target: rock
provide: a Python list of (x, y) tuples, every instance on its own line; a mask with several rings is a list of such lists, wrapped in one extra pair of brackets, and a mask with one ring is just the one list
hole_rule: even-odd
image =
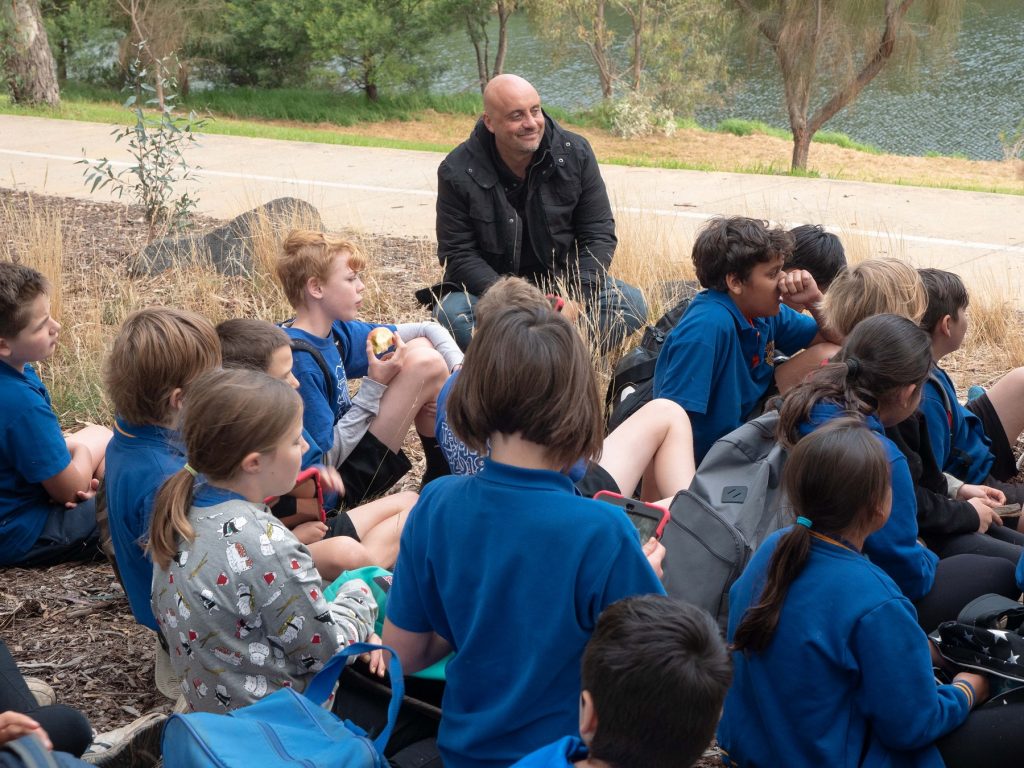
[(297, 227), (320, 229), (322, 225), (320, 214), (315, 207), (303, 200), (287, 197), (273, 200), (257, 208), (242, 214), (224, 225), (204, 234), (193, 233), (180, 237), (163, 238), (148, 245), (137, 255), (129, 270), (134, 275), (154, 275), (172, 268), (192, 265), (197, 261), (211, 265), (221, 274), (238, 275), (250, 273), (253, 263), (252, 241), (269, 226), (271, 231), (276, 232)]

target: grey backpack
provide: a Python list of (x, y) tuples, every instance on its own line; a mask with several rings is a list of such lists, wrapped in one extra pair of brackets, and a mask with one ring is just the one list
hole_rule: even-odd
[(699, 466), (689, 489), (680, 491), (671, 502), (672, 517), (661, 539), (667, 551), (663, 567), (665, 588), (669, 595), (701, 607), (710, 612), (724, 629), (728, 619), (728, 594), (731, 586), (748, 562), (752, 553), (769, 534), (792, 522), (792, 513), (783, 499), (780, 476), (787, 453), (775, 438), (779, 415), (777, 411), (771, 411), (744, 424), (715, 442)]

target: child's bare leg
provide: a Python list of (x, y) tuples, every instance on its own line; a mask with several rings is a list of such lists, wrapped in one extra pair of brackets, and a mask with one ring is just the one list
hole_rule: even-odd
[(346, 511), (361, 540), (363, 540), (372, 529), (412, 508), (418, 500), (418, 494), (410, 490), (389, 495), (361, 505)]
[(1024, 430), (1024, 368), (1016, 368), (1008, 373), (987, 390), (988, 397), (998, 416), (1006, 436), (1011, 447), (1015, 445), (1017, 439)]
[(426, 339), (415, 339), (408, 344), (402, 369), (389, 384), (380, 402), (378, 414), (373, 420), (369, 431), (393, 452), (400, 450), (410, 426), (414, 423), (420, 435), (433, 436), (437, 396), (449, 373), (443, 358), (433, 348)]
[(688, 487), (695, 471), (692, 434), (690, 424), (685, 412), (677, 403), (663, 399), (656, 399), (646, 404), (611, 433), (604, 442), (600, 464), (615, 480), (624, 495), (630, 495), (643, 478), (643, 499), (649, 500), (672, 496), (679, 490)]
[(398, 556), (401, 535), (411, 507), (403, 509), (397, 514), (387, 518), (368, 531), (365, 536), (361, 535), (362, 543), (375, 565), (389, 570), (393, 568)]
[(369, 566), (376, 565), (366, 547), (361, 543), (352, 538), (344, 536), (338, 536), (321, 540), (307, 545), (315, 566), (323, 579), (328, 582), (337, 578), (342, 572)]
[(806, 349), (794, 355), (787, 361), (776, 366), (775, 375), (775, 381), (780, 393), (785, 394), (794, 387), (803, 382), (807, 375), (818, 369), (823, 363), (828, 361), (839, 352), (840, 346), (826, 342), (822, 342)]
[(105, 453), (107, 445), (112, 437), (112, 433), (110, 429), (104, 426), (94, 424), (90, 424), (82, 429), (68, 436), (65, 440), (69, 447), (74, 444), (83, 445), (89, 449), (93, 459), (92, 476), (101, 479), (105, 468)]

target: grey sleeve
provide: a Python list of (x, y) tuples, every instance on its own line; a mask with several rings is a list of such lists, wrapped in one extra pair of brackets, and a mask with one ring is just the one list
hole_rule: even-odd
[(324, 454), (323, 460), (325, 464), (336, 467), (340, 465), (352, 452), (369, 429), (374, 417), (378, 414), (380, 401), (388, 386), (364, 376), (349, 409), (334, 426), (333, 431), (334, 440), (331, 449)]
[(438, 323), (429, 321), (414, 323), (403, 323), (395, 326), (402, 340), (406, 342), (415, 338), (426, 338), (443, 357), (449, 370), (462, 363), (464, 354), (447, 330)]

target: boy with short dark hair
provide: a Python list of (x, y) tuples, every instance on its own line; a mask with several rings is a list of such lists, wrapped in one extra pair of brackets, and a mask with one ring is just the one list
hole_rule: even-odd
[(795, 227), (789, 230), (794, 239), (794, 247), (792, 253), (786, 259), (784, 268), (788, 271), (803, 270), (810, 272), (821, 292), (826, 294), (829, 287), (838, 274), (847, 267), (844, 246), (836, 235), (825, 230), (822, 226), (808, 224)]
[(604, 610), (584, 653), (582, 664), (582, 689), (579, 706), (581, 738), (570, 735), (521, 759), (513, 768), (645, 768), (684, 768), (693, 764), (712, 741), (732, 675), (730, 655), (712, 618), (698, 607), (661, 596), (647, 595), (622, 599)]
[[(736, 217), (711, 220), (697, 235), (691, 256), (702, 290), (666, 339), (655, 369), (653, 397), (673, 400), (685, 409), (692, 425), (695, 458), (698, 465), (714, 442), (758, 413), (783, 369), (775, 365), (775, 353), (790, 355), (827, 339), (819, 305), (823, 297), (809, 271), (784, 272), (783, 264), (793, 249), (793, 235), (755, 219)], [(791, 307), (807, 308), (810, 318)]]
[(1018, 473), (1012, 448), (1024, 427), (1024, 368), (1017, 368), (1006, 374), (982, 395), (963, 406), (959, 403), (953, 382), (940, 365), (942, 358), (960, 348), (967, 333), (969, 296), (961, 278), (951, 272), (930, 268), (918, 270), (926, 290), (929, 304), (920, 325), (931, 334), (935, 376), (926, 380), (920, 410), (926, 419), (932, 449), (937, 461), (947, 475), (966, 483), (992, 487), (1003, 493), (1008, 501), (1024, 502), (1024, 486), (1008, 482)]
[(103, 453), (111, 432), (103, 426), (91, 425), (65, 438), (52, 407), (49, 392), (30, 364), (50, 359), (56, 348), (60, 325), (50, 314), (50, 284), (40, 272), (20, 264), (0, 261), (0, 401), (3, 405), (0, 421), (0, 566), (36, 567), (95, 557), (99, 553), (94, 496), (103, 472)]
[(206, 318), (193, 312), (165, 307), (152, 307), (133, 312), (121, 326), (105, 365), (104, 376), (107, 394), (115, 410), (115, 431), (106, 453), (107, 472), (106, 485), (109, 525), (116, 561), (135, 621), (157, 632), (157, 624), (151, 608), (153, 564), (146, 550), (154, 501), (161, 484), (187, 463), (177, 430), (179, 413), (189, 387), (200, 374), (221, 365), (220, 346), (214, 327)]
[[(277, 266), (277, 275), (297, 316), (284, 330), (296, 341), (294, 366), (304, 404), (303, 423), (322, 451), (339, 454), (338, 470), (345, 484), (347, 504), (357, 504), (385, 493), (412, 467), (401, 448), (410, 426), (414, 423), (427, 459), (423, 483), (450, 471), (434, 436), (434, 403), (451, 369), (462, 362), (462, 354), (449, 334), (437, 323), (411, 323), (398, 326), (367, 323), (356, 319), (365, 287), (359, 275), (366, 261), (355, 244), (313, 231), (295, 230), (286, 237)], [(393, 353), (376, 355), (370, 337), (378, 327), (393, 331)], [(348, 384), (353, 377), (362, 379), (356, 396), (349, 395)]]

